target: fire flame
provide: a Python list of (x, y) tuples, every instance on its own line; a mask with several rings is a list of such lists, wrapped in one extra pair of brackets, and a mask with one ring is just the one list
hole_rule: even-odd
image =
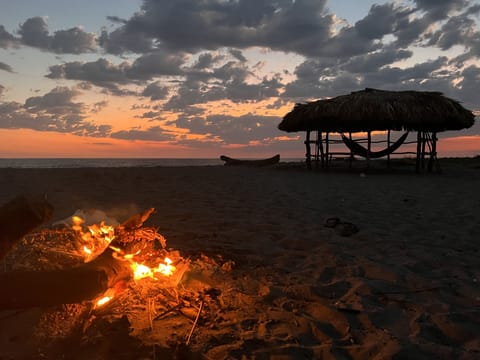
[(155, 279), (155, 273), (159, 273), (165, 276), (172, 276), (176, 268), (173, 264), (172, 266), (173, 261), (167, 257), (164, 259), (164, 263), (160, 263), (157, 268), (151, 268), (143, 264), (139, 264), (135, 262), (132, 262), (131, 266), (134, 273), (134, 279), (137, 280), (148, 277)]
[(85, 231), (84, 226), (85, 220), (81, 217), (75, 214), (72, 218), (72, 229), (80, 233), (83, 244), (82, 253), (84, 257), (84, 261), (88, 262), (92, 260), (108, 246), (113, 240), (115, 238), (113, 226), (107, 225), (102, 221), (99, 225), (95, 224), (86, 227), (87, 231)]
[[(73, 225), (72, 229), (80, 233), (83, 244), (81, 251), (84, 257), (85, 262), (91, 261), (108, 247), (114, 251), (113, 256), (124, 261), (128, 261), (132, 269), (135, 281), (145, 278), (150, 278), (157, 281), (159, 279), (155, 276), (159, 274), (168, 277), (173, 275), (176, 269), (171, 259), (167, 257), (156, 267), (150, 267), (145, 264), (135, 261), (135, 257), (140, 254), (140, 250), (135, 253), (127, 254), (120, 248), (110, 245), (115, 237), (113, 226), (106, 225), (103, 221), (99, 224), (95, 224), (87, 227), (84, 226), (85, 220), (80, 216), (75, 215), (71, 217)], [(100, 307), (111, 301), (116, 295), (110, 288), (105, 294), (94, 302), (96, 308)]]

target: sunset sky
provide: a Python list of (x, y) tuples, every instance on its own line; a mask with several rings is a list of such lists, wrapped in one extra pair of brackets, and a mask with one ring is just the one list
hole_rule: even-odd
[[(303, 133), (289, 134), (279, 131), (276, 126), (295, 103), (344, 94), (370, 87), (388, 90), (434, 90), (460, 101), (468, 109), (480, 114), (480, 0), (474, 0), (186, 0), (84, 0), (0, 0), (0, 157), (185, 157), (216, 158), (220, 153), (238, 157), (264, 157), (279, 153), (284, 157), (300, 157), (304, 156)], [(480, 154), (480, 126), (478, 119), (471, 129), (443, 134), (439, 147), (440, 156), (471, 156)]]

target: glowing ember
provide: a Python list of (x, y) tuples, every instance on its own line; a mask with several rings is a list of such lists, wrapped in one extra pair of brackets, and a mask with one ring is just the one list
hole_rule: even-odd
[(153, 278), (153, 272), (150, 267), (147, 266), (142, 264), (133, 263), (131, 266), (133, 270), (134, 274), (134, 279), (137, 280), (144, 278), (149, 277)]
[(158, 272), (166, 276), (170, 276), (173, 275), (173, 274), (176, 269), (176, 268), (173, 264), (172, 266), (173, 261), (167, 257), (166, 257), (164, 261), (164, 264), (159, 264), (157, 269), (153, 270), (156, 272)]
[(111, 300), (113, 298), (110, 296), (105, 296), (101, 298), (96, 302), (96, 306), (98, 307), (102, 306)]
[(92, 250), (87, 247), (88, 246), (84, 246), (83, 249), (83, 250), (86, 254), (90, 255), (92, 254)]

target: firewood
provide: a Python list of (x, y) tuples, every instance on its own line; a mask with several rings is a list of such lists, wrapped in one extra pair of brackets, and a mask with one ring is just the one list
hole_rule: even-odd
[(0, 260), (4, 257), (13, 246), (17, 242), (24, 236), (37, 227), (46, 221), (50, 219), (53, 213), (53, 206), (49, 204), (45, 198), (36, 198), (30, 195), (20, 195), (0, 207)]
[(107, 248), (101, 255), (91, 262), (70, 269), (45, 271), (21, 271), (0, 273), (0, 288), (2, 292), (0, 299), (0, 309), (8, 309), (34, 307), (41, 307), (75, 303), (92, 300), (100, 296), (108, 289), (114, 288), (123, 282), (128, 280), (133, 276), (129, 263), (113, 256), (113, 250)]
[(128, 219), (121, 224), (120, 227), (127, 231), (130, 231), (135, 230), (141, 228), (144, 222), (147, 221), (151, 214), (155, 212), (155, 208), (150, 208), (142, 213), (133, 215), (133, 216)]

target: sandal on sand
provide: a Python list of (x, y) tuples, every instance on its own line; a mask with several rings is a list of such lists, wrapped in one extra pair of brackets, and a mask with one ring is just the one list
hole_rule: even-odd
[(331, 228), (335, 228), (340, 222), (340, 219), (337, 217), (331, 217), (333, 218), (328, 218), (325, 223), (325, 227)]

